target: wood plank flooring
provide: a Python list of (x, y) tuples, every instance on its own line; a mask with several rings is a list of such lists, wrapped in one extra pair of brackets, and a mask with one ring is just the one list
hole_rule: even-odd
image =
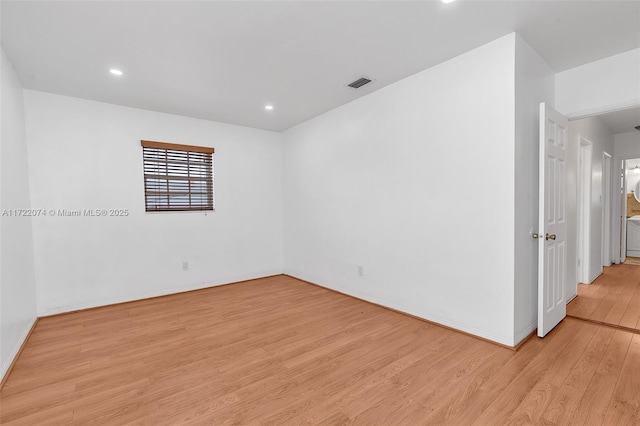
[(640, 258), (636, 257), (626, 257), (626, 259), (624, 263), (626, 265), (640, 265)]
[(579, 284), (577, 297), (567, 305), (567, 315), (578, 318), (633, 330), (640, 332), (640, 266), (623, 264), (604, 268), (604, 273), (591, 284)]
[(4, 425), (38, 425), (43, 424), (176, 425), (197, 424), (296, 425), (300, 424), (403, 425), (439, 424), (462, 425), (525, 424), (627, 425), (640, 424), (640, 335), (568, 318), (544, 339), (532, 337), (517, 352), (281, 275), (254, 281), (41, 319), (0, 394), (0, 422)]

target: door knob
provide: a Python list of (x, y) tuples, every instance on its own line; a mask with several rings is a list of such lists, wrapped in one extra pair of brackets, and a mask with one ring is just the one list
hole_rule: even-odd
[(545, 238), (547, 240), (556, 240), (556, 235), (554, 234), (550, 234), (546, 233)]
[(532, 239), (537, 239), (541, 237), (541, 235), (537, 233), (532, 233), (531, 235)]

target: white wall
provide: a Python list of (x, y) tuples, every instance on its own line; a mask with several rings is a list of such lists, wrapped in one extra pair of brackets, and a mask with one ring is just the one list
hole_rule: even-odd
[(570, 121), (569, 126), (567, 146), (567, 154), (565, 168), (565, 177), (566, 181), (565, 190), (565, 209), (567, 225), (566, 252), (566, 276), (565, 299), (567, 301), (571, 300), (577, 295), (578, 273), (578, 198), (579, 160), (579, 137), (572, 133), (572, 121)]
[(528, 336), (537, 326), (538, 260), (538, 241), (531, 238), (532, 231), (538, 232), (538, 211), (539, 103), (544, 102), (553, 107), (554, 97), (554, 73), (544, 61), (521, 37), (516, 36), (515, 89), (516, 110), (515, 119), (515, 225), (515, 269), (514, 274), (515, 292), (514, 315), (515, 345)]
[[(129, 209), (129, 217), (42, 217), (34, 220), (34, 233), (39, 313), (43, 315), (282, 273), (282, 168), (281, 135), (277, 133), (25, 90), (25, 100), (32, 206), (46, 209)], [(141, 139), (215, 147), (214, 162), (214, 180), (216, 211), (207, 214), (190, 212), (145, 213), (143, 184)], [(190, 262), (190, 270), (182, 271), (182, 261)]]
[(4, 52), (0, 49), (0, 121), (1, 125), (0, 156), (0, 211), (4, 212), (0, 217), (0, 377), (4, 376), (36, 318), (36, 294), (33, 267), (33, 252), (32, 223), (30, 217), (8, 215), (13, 214), (12, 209), (30, 209), (29, 187), (27, 167), (27, 150), (22, 92), (22, 88)]
[[(508, 345), (513, 345), (514, 255), (514, 101), (515, 35), (511, 34), (375, 92), (299, 125), (284, 133), (285, 273)], [(358, 264), (364, 267), (364, 276), (358, 276)]]
[[(623, 133), (614, 135), (614, 155), (620, 159), (636, 158), (640, 158), (640, 131), (632, 131), (634, 132)], [(640, 179), (640, 175), (628, 172), (626, 182), (626, 192), (629, 193), (636, 188), (634, 187)], [(627, 165), (627, 169), (629, 169), (630, 165)]]
[(627, 107), (640, 105), (640, 49), (636, 49), (624, 53), (606, 58), (558, 73), (556, 77), (555, 98), (558, 111), (570, 117), (577, 117), (606, 112)]
[[(588, 263), (588, 282), (590, 283), (602, 273), (602, 226), (603, 204), (602, 200), (603, 194), (603, 152), (614, 155), (614, 135), (604, 122), (597, 117), (590, 117), (569, 122), (569, 147), (572, 159), (567, 165), (567, 174), (572, 177), (567, 179), (567, 201), (568, 205), (567, 220), (568, 229), (573, 229), (568, 236), (568, 246), (567, 255), (568, 259), (575, 259), (575, 268), (571, 267), (569, 262), (567, 270), (567, 283), (573, 286), (577, 283), (577, 259), (579, 255), (573, 242), (577, 242), (577, 208), (576, 204), (577, 196), (574, 198), (573, 194), (577, 194), (579, 148), (581, 137), (591, 142), (592, 152), (591, 202), (589, 227), (590, 231)], [(571, 237), (575, 231), (575, 238)]]
[(634, 192), (637, 184), (640, 180), (640, 175), (628, 170), (628, 168), (627, 167), (626, 178), (626, 193), (628, 194)]
[(636, 158), (640, 157), (640, 131), (634, 131), (632, 132), (622, 133), (614, 135), (614, 152), (616, 157), (625, 158), (636, 157)]

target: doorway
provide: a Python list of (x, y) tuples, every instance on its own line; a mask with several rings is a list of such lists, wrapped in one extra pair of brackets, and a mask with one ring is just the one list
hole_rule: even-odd
[(640, 158), (632, 158), (622, 160), (621, 198), (620, 201), (621, 208), (620, 223), (620, 257), (621, 263), (635, 265), (640, 265)]
[[(640, 201), (636, 201), (637, 214), (630, 210), (629, 201), (637, 191), (635, 187), (640, 179), (640, 132), (634, 128), (640, 124), (640, 106), (636, 108), (599, 115), (598, 119), (576, 123), (576, 136), (574, 148), (576, 185), (576, 249), (578, 281), (578, 294), (567, 306), (567, 316), (574, 317), (640, 332), (640, 267), (622, 263), (633, 258), (624, 259), (628, 254), (628, 218), (634, 214), (640, 215)], [(638, 230), (639, 254), (640, 250), (640, 224)]]

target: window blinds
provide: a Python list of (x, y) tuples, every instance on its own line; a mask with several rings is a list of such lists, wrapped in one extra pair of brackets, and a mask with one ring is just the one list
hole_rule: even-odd
[(142, 140), (145, 196), (145, 208), (147, 212), (162, 211), (192, 211), (213, 210), (214, 206), (213, 195), (213, 148), (175, 144)]

